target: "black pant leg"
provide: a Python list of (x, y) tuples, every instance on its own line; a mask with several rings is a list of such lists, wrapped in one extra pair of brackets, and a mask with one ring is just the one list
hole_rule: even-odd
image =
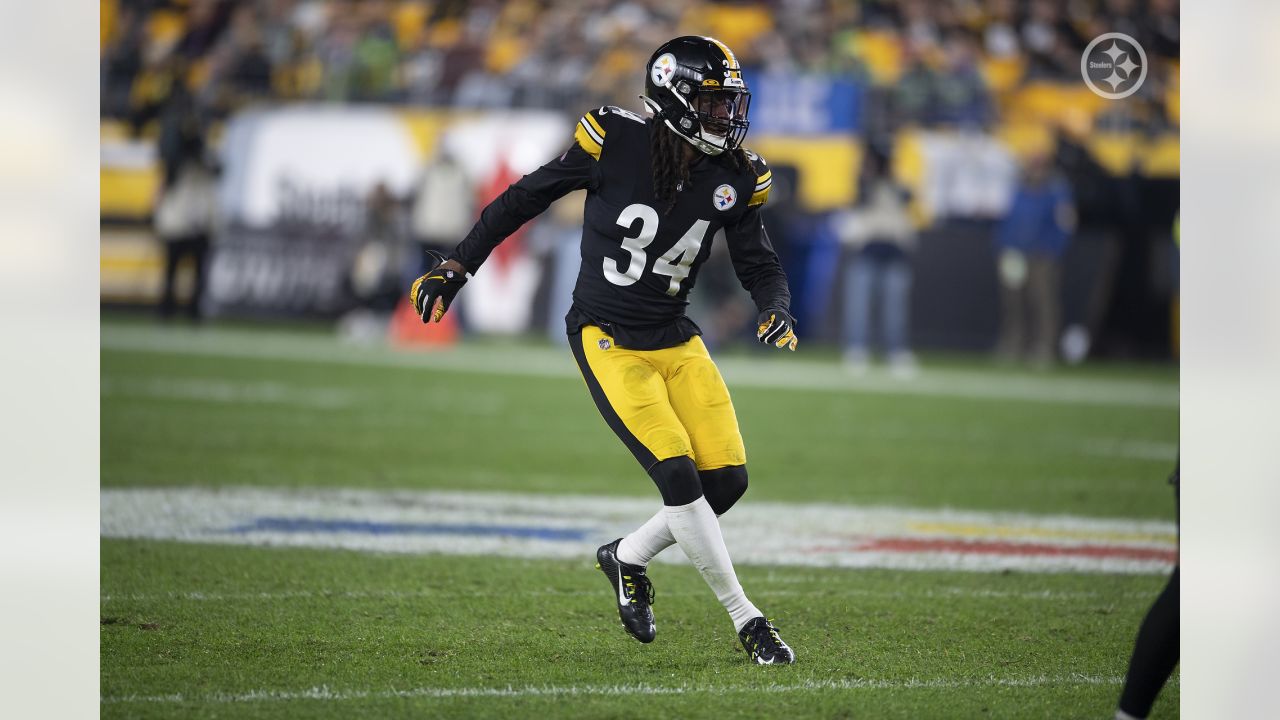
[(174, 240), (165, 240), (164, 245), (164, 252), (165, 260), (162, 293), (159, 308), (160, 317), (168, 318), (173, 315), (176, 305), (176, 271), (184, 251), (182, 241)]
[(1144, 718), (1148, 716), (1158, 694), (1171, 675), (1179, 660), (1179, 568), (1175, 567), (1169, 582), (1153, 604), (1140, 627), (1118, 708), (1135, 717)]
[(192, 294), (188, 308), (188, 313), (192, 320), (201, 320), (201, 300), (203, 296), (206, 277), (207, 259), (210, 244), (208, 235), (201, 235), (191, 239), (189, 251), (194, 261), (194, 280)]

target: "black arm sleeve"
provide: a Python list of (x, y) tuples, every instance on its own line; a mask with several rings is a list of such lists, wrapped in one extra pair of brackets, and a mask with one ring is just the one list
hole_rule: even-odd
[(763, 225), (759, 207), (750, 207), (735, 225), (726, 227), (726, 239), (733, 266), (741, 284), (750, 294), (759, 311), (770, 309), (781, 309), (789, 312), (790, 294), (787, 279)]
[(597, 162), (575, 142), (564, 154), (525, 176), (509, 187), (483, 210), (478, 220), (466, 237), (456, 246), (450, 257), (464, 266), (469, 273), (474, 273), (502, 241), (529, 220), (546, 210), (554, 201), (575, 190), (592, 187), (596, 184)]

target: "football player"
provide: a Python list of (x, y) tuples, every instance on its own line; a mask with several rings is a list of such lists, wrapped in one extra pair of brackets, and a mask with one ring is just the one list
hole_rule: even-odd
[[(1165, 587), (1149, 609), (1139, 628), (1114, 720), (1143, 720), (1148, 717), (1158, 695), (1172, 674), (1179, 660), (1180, 579), (1180, 565), (1176, 564)], [(1180, 523), (1180, 460), (1168, 481), (1174, 485)]]
[(586, 189), (580, 270), (566, 322), (572, 352), (600, 414), (654, 481), (665, 506), (633, 533), (600, 547), (597, 565), (609, 579), (624, 628), (641, 643), (653, 642), (656, 630), (651, 605), (654, 595), (646, 564), (665, 548), (678, 543), (728, 612), (751, 661), (761, 664), (793, 663), (796, 655), (746, 595), (736, 576), (717, 521), (747, 490), (746, 455), (730, 395), (700, 336), (701, 331), (685, 314), (687, 299), (718, 231), (724, 232), (734, 269), (759, 310), (757, 339), (779, 349), (797, 348), (788, 283), (762, 224), (761, 209), (769, 197), (771, 174), (763, 159), (741, 146), (747, 130), (750, 95), (734, 52), (712, 37), (684, 36), (661, 45), (647, 62), (644, 101), (648, 118), (613, 106), (590, 111), (578, 121), (573, 143), (562, 155), (516, 182), (485, 208), (473, 229), (439, 265), (414, 282), (409, 294), (424, 322), (439, 321), (460, 289), (502, 240), (568, 192)]

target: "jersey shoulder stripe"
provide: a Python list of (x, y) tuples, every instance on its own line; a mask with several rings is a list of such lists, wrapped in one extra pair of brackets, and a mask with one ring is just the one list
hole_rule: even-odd
[(752, 195), (748, 203), (748, 207), (766, 204), (768, 198), (772, 180), (771, 171), (762, 157), (748, 149), (746, 153), (751, 162), (755, 175), (755, 183)]
[(575, 139), (580, 146), (596, 160), (600, 160), (608, 133), (612, 132), (619, 137), (624, 144), (628, 142), (627, 138), (634, 135), (635, 130), (646, 127), (645, 119), (627, 110), (613, 106), (604, 106), (588, 112), (580, 118), (575, 129)]
[(599, 162), (607, 134), (602, 123), (594, 117), (595, 110), (584, 115), (579, 121), (575, 131), (575, 141), (589, 154)]

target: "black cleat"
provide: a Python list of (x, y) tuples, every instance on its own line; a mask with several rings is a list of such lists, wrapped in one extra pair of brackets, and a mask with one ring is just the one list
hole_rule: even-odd
[(763, 665), (780, 664), (793, 664), (796, 659), (795, 653), (780, 637), (775, 627), (765, 617), (756, 617), (749, 621), (739, 633), (739, 637), (750, 658), (754, 663)]
[(615, 556), (621, 538), (602, 546), (597, 551), (597, 568), (602, 570), (611, 582), (618, 606), (618, 611), (623, 625), (629, 634), (642, 643), (651, 643), (657, 632), (651, 607), (654, 599), (654, 592), (651, 584), (645, 573), (645, 567), (623, 563)]

